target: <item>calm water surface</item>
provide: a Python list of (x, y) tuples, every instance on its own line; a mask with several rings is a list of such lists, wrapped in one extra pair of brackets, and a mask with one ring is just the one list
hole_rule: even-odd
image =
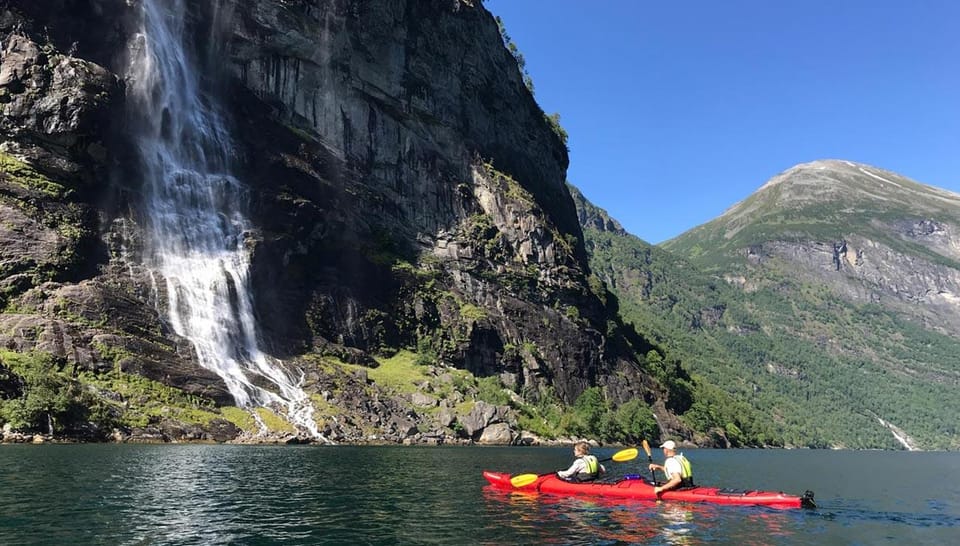
[[(370, 447), (177, 445), (0, 445), (0, 545), (57, 544), (303, 544), (866, 544), (960, 544), (960, 453), (940, 453), (728, 450), (686, 450), (700, 483), (728, 487), (781, 490), (792, 494), (814, 489), (819, 507), (814, 510), (774, 510), (765, 508), (637, 502), (607, 502), (597, 499), (520, 495), (494, 491), (486, 487), (480, 471), (543, 472), (567, 466), (572, 458), (568, 448)], [(637, 473), (647, 457), (642, 457), (628, 463), (606, 463), (612, 474)], [(612, 448), (595, 450), (602, 458), (616, 451)]]

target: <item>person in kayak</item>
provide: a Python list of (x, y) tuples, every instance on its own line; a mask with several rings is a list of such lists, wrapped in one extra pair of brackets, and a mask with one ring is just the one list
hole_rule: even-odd
[(654, 493), (658, 495), (664, 491), (681, 487), (694, 487), (692, 467), (688, 459), (682, 454), (677, 454), (675, 441), (667, 440), (660, 446), (663, 450), (666, 459), (663, 466), (650, 462), (649, 467), (650, 471), (663, 470), (667, 478), (667, 482), (662, 485), (654, 487)]
[(557, 471), (557, 476), (568, 481), (591, 481), (595, 479), (605, 472), (604, 466), (600, 464), (596, 456), (589, 454), (589, 444), (586, 442), (577, 442), (573, 448), (576, 459), (567, 470)]

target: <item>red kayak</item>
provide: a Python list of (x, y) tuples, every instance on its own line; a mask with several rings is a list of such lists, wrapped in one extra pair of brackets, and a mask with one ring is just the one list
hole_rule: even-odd
[[(583, 495), (655, 501), (657, 497), (653, 492), (653, 485), (643, 479), (624, 479), (612, 482), (603, 481), (591, 482), (570, 482), (560, 479), (554, 474), (539, 476), (531, 483), (518, 487), (511, 484), (511, 474), (498, 472), (484, 471), (483, 476), (494, 488), (506, 490), (546, 493), (557, 495)], [(748, 490), (736, 490), (700, 486), (662, 492), (658, 500), (682, 502), (704, 502), (733, 505), (760, 505), (776, 508), (814, 508), (813, 492), (808, 491), (802, 496), (789, 495), (779, 492)]]

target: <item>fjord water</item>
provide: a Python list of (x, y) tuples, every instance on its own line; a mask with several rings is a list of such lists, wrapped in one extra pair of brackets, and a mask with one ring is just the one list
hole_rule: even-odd
[[(686, 450), (700, 483), (736, 488), (751, 487), (797, 493), (814, 489), (819, 507), (812, 510), (775, 510), (766, 508), (641, 502), (510, 494), (489, 489), (480, 475), (483, 469), (523, 472), (543, 472), (567, 466), (571, 457), (569, 448), (253, 446), (207, 445), (0, 445), (0, 545), (66, 544), (291, 544), (779, 544), (955, 544), (960, 534), (960, 453), (941, 453), (751, 450)], [(606, 463), (612, 475), (640, 472), (646, 461), (642, 451), (639, 459), (625, 463)], [(616, 449), (601, 448), (594, 453), (609, 457)]]

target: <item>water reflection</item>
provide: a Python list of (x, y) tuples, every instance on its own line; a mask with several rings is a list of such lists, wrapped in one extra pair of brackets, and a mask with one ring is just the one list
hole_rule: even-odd
[(664, 503), (626, 499), (609, 499), (597, 497), (568, 497), (499, 490), (488, 486), (483, 491), (486, 508), (495, 520), (503, 521), (514, 536), (521, 534), (539, 543), (550, 544), (651, 544), (690, 546), (724, 541), (731, 533), (736, 535), (738, 544), (747, 545), (780, 543), (792, 535), (791, 524), (796, 516), (788, 512), (760, 507), (721, 506), (706, 504)]
[(694, 527), (694, 511), (685, 505), (671, 503), (663, 505), (660, 513), (664, 523), (662, 534), (667, 543), (684, 545), (691, 544), (690, 534)]

